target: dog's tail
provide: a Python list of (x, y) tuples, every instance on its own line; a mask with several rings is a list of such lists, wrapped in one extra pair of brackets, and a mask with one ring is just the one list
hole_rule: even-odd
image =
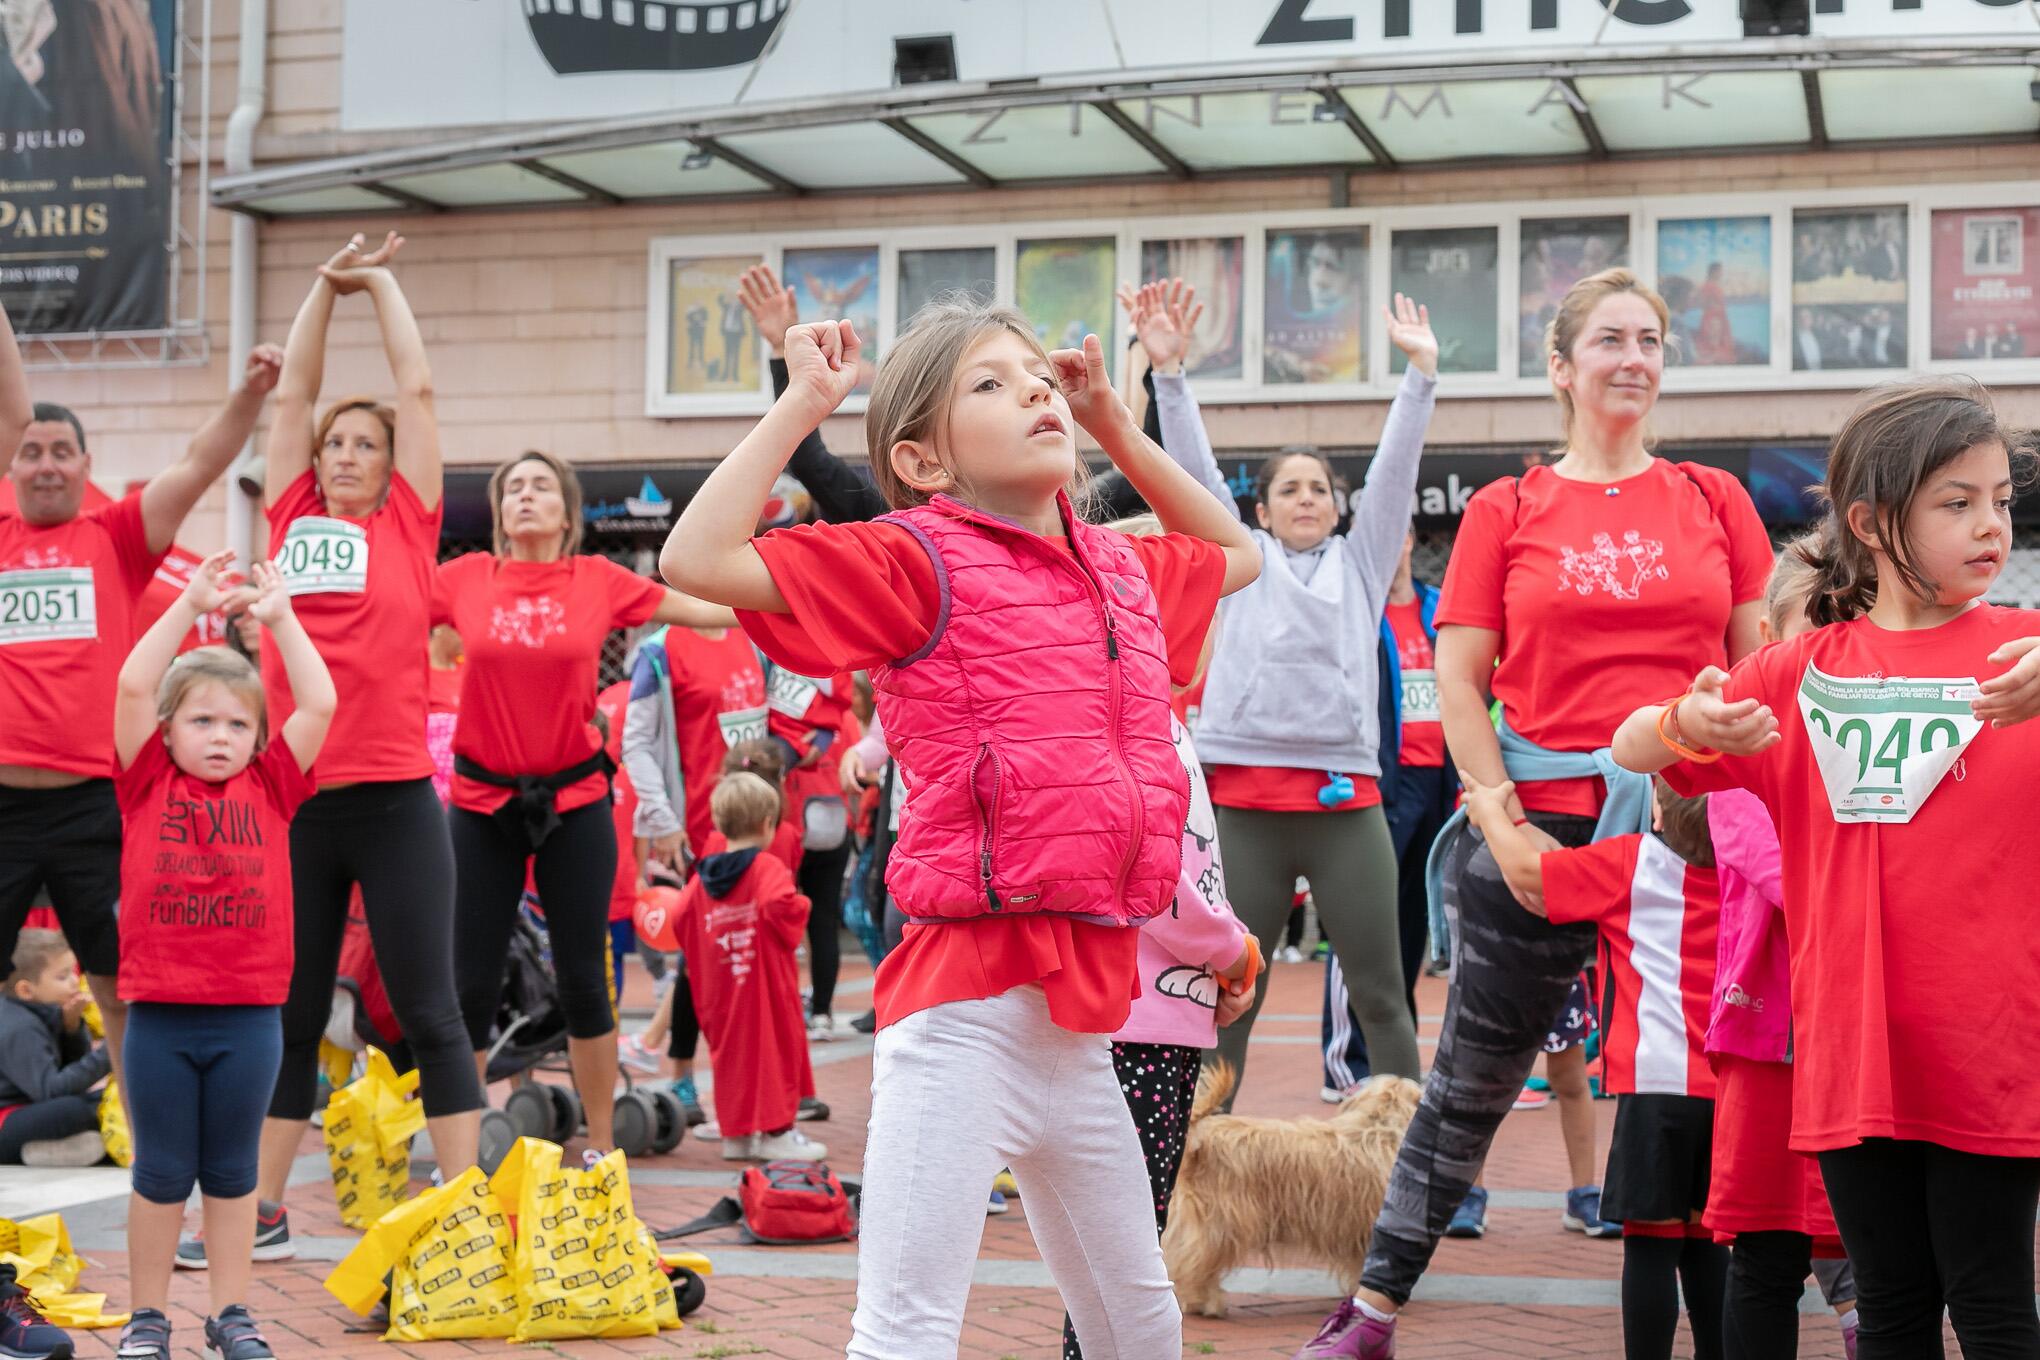
[(1231, 1094), (1236, 1084), (1236, 1073), (1229, 1063), (1222, 1060), (1206, 1065), (1200, 1074), (1189, 1122), (1194, 1123), (1219, 1109)]

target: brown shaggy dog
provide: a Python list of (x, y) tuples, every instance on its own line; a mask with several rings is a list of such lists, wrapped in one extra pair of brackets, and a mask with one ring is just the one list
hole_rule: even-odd
[(1217, 1063), (1200, 1080), (1179, 1177), (1170, 1205), (1163, 1247), (1167, 1269), (1185, 1310), (1217, 1318), (1227, 1311), (1222, 1282), (1228, 1272), (1242, 1264), (1316, 1265), (1328, 1268), (1348, 1295), (1358, 1286), (1369, 1238), (1404, 1133), (1419, 1103), (1422, 1088), (1410, 1079), (1384, 1076), (1369, 1079), (1327, 1119), (1278, 1120), (1213, 1113), (1235, 1084), (1231, 1067)]

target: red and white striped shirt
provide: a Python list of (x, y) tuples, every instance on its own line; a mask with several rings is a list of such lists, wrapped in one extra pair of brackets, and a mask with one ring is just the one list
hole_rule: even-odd
[(1630, 834), (1576, 849), (1547, 852), (1541, 858), (1545, 904), (1552, 923), (1591, 921), (1599, 925), (1603, 974), (1613, 989), (1601, 1016), (1605, 1060), (1604, 1089), (1613, 1094), (1666, 1094), (1713, 1098), (1716, 1082), (1703, 1051), (1715, 974), (1720, 904), (1716, 870), (1690, 866), (1656, 836)]

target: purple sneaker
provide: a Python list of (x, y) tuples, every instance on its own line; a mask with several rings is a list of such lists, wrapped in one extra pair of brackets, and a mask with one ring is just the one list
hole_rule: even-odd
[(1857, 1360), (1858, 1344), (1858, 1324), (1849, 1324), (1842, 1327), (1845, 1350), (1846, 1360)]
[(1395, 1319), (1382, 1322), (1369, 1317), (1349, 1298), (1325, 1322), (1317, 1336), (1298, 1351), (1292, 1360), (1393, 1360), (1395, 1353)]

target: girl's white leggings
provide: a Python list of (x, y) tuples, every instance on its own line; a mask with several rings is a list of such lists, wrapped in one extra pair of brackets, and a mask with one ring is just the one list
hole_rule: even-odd
[(1068, 1032), (1052, 1024), (1041, 987), (1032, 984), (989, 999), (946, 1003), (914, 1014), (880, 1032), (875, 1048), (872, 1110), (864, 1169), (858, 1289), (849, 1360), (952, 1360), (956, 1356), (992, 1182), (1002, 1166), (1013, 1169), (1030, 1229), (1063, 1298), (1087, 1360), (1154, 1360), (1181, 1356), (1181, 1317), (1159, 1249), (1147, 1171), (1132, 1119), (1116, 1081), (1106, 1036)]

